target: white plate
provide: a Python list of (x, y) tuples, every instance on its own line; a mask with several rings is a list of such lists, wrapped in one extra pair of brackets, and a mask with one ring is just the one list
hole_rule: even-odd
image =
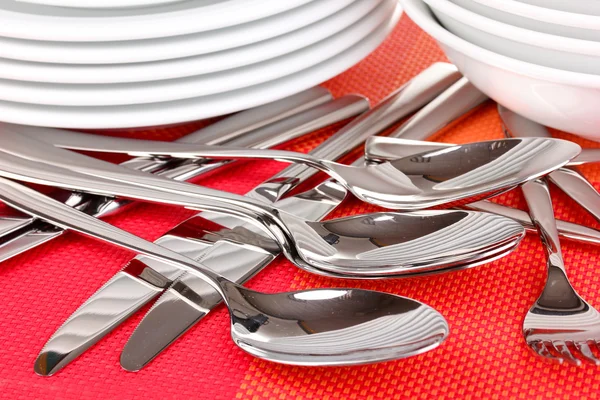
[(126, 105), (165, 102), (222, 93), (274, 80), (309, 68), (335, 56), (352, 46), (368, 35), (389, 18), (395, 7), (396, 0), (386, 0), (359, 21), (338, 33), (317, 43), (283, 56), (244, 67), (221, 72), (185, 78), (137, 83), (95, 85), (37, 83), (9, 80), (0, 80), (0, 100), (36, 104), (67, 106), (103, 106)]
[(18, 2), (53, 6), (77, 8), (106, 9), (104, 8), (112, 9), (123, 8), (144, 7), (161, 5), (183, 1), (186, 0), (17, 0)]
[(306, 26), (336, 13), (357, 0), (318, 0), (290, 11), (257, 21), (233, 27), (177, 37), (117, 42), (76, 43), (72, 42), (49, 42), (6, 38), (0, 37), (0, 57), (19, 60), (52, 63), (83, 64), (114, 64), (144, 62), (179, 58), (210, 53), (238, 47), (276, 37)]
[(512, 0), (450, 0), (455, 4), (486, 17), (512, 25), (540, 32), (585, 40), (600, 41), (600, 19), (596, 16), (572, 13), (535, 6)]
[(34, 4), (20, 3), (13, 0), (0, 0), (0, 36), (45, 41), (74, 41), (78, 42), (97, 41), (111, 41), (158, 38), (182, 35), (229, 27), (271, 16), (294, 8), (313, 0), (190, 0), (156, 7), (113, 10), (91, 10), (46, 6)]
[(13, 123), (39, 126), (88, 129), (108, 129), (163, 125), (207, 118), (230, 113), (272, 102), (309, 88), (331, 78), (349, 68), (364, 58), (378, 46), (392, 30), (402, 13), (401, 7), (396, 5), (396, 9), (380, 27), (353, 47), (322, 63), (301, 72), (263, 84), (217, 95), (178, 101), (143, 105), (103, 107), (68, 107), (35, 105), (0, 101), (0, 120)]
[(437, 41), (448, 57), (467, 78), (480, 90), (499, 103), (539, 123), (590, 138), (600, 139), (600, 112), (600, 76), (554, 69), (529, 63), (504, 56), (484, 49), (462, 39), (449, 32), (440, 25), (422, 0), (400, 0), (408, 16)]
[(36, 82), (89, 84), (139, 82), (179, 78), (194, 76), (237, 68), (274, 58), (303, 48), (333, 35), (358, 21), (384, 0), (365, 1), (355, 0), (352, 4), (338, 12), (322, 20), (287, 34), (253, 44), (228, 50), (197, 56), (145, 63), (98, 65), (39, 63), (6, 59), (0, 58), (0, 78)]
[(600, 2), (597, 0), (517, 0), (517, 1), (546, 8), (575, 13), (586, 14), (600, 16)]
[(550, 67), (572, 71), (594, 74), (600, 74), (600, 42), (582, 40), (547, 34), (525, 29), (502, 23), (469, 11), (454, 4), (447, 0), (424, 0), (431, 8), (438, 19), (449, 31), (470, 42), (491, 51), (521, 60)]

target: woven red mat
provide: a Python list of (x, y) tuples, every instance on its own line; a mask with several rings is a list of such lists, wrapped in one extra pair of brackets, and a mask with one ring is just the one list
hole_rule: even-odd
[[(355, 286), (391, 292), (421, 300), (439, 310), (449, 320), (451, 335), (443, 345), (433, 351), (409, 359), (366, 366), (338, 368), (318, 368), (283, 366), (253, 358), (236, 347), (229, 338), (228, 313), (222, 307), (210, 315), (140, 373), (127, 373), (120, 368), (118, 361), (121, 349), (146, 310), (139, 313), (55, 376), (48, 378), (35, 376), (32, 363), (47, 339), (72, 312), (130, 259), (131, 253), (73, 234), (66, 234), (60, 238), (0, 265), (3, 286), (0, 292), (0, 366), (0, 396), (12, 399), (27, 398), (116, 398), (282, 399), (289, 398), (401, 399), (408, 398), (599, 398), (600, 370), (592, 366), (576, 367), (550, 364), (533, 355), (525, 346), (521, 333), (521, 325), (525, 314), (542, 289), (546, 274), (544, 255), (537, 236), (528, 235), (517, 251), (498, 261), (469, 270), (435, 276), (374, 282), (333, 280), (305, 273), (280, 258), (250, 282), (249, 287), (270, 292), (304, 288), (334, 286)], [(325, 84), (337, 97), (350, 92), (368, 95), (374, 103), (433, 62), (446, 60), (435, 43), (407, 18), (403, 17), (396, 29), (380, 48), (355, 67)], [(146, 239), (154, 240), (194, 213), (180, 208), (148, 205), (138, 205), (107, 221)], [(593, 305), (600, 306), (600, 277), (596, 270), (600, 254), (599, 248), (565, 242), (563, 248), (569, 274), (577, 291)], [(284, 167), (272, 162), (246, 162), (200, 181), (203, 185), (243, 194)], [(500, 124), (493, 103), (479, 108), (440, 134), (440, 141), (462, 142), (501, 137)], [(174, 127), (140, 131), (119, 132), (114, 134), (165, 140), (172, 140), (198, 128), (203, 123), (192, 123)], [(564, 219), (594, 225), (595, 221), (559, 192), (553, 191), (557, 215)], [(285, 147), (306, 152), (333, 132), (327, 129)], [(340, 216), (372, 210), (354, 200), (349, 200), (334, 215)], [(526, 206), (519, 192), (512, 191), (498, 200), (521, 208)], [(600, 177), (597, 167), (585, 167), (584, 172), (600, 189)]]

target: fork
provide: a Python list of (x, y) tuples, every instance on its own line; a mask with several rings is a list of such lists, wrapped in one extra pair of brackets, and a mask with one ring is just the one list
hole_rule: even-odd
[(600, 313), (577, 294), (568, 280), (560, 245), (549, 191), (546, 181), (536, 180), (523, 185), (522, 189), (528, 205), (531, 218), (537, 228), (547, 256), (548, 274), (547, 282), (540, 296), (528, 312), (523, 323), (523, 335), (528, 346), (538, 355), (561, 363), (565, 362), (581, 366), (582, 360), (600, 366), (600, 359), (594, 354), (593, 349), (600, 352)]

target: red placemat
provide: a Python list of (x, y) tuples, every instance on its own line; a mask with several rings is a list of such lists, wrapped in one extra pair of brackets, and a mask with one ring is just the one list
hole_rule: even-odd
[[(314, 287), (354, 286), (391, 292), (421, 300), (439, 310), (450, 321), (451, 337), (436, 350), (408, 359), (367, 366), (336, 368), (318, 368), (285, 366), (254, 359), (236, 347), (230, 340), (228, 314), (222, 307), (212, 313), (148, 367), (139, 373), (126, 373), (118, 365), (120, 351), (147, 308), (128, 321), (54, 377), (44, 378), (34, 375), (33, 363), (41, 347), (61, 323), (131, 257), (131, 253), (73, 234), (66, 234), (60, 238), (0, 265), (3, 286), (0, 292), (0, 341), (4, 350), (0, 354), (0, 395), (4, 398), (103, 398), (184, 398), (217, 399), (302, 398), (393, 399), (447, 397), (452, 398), (597, 398), (600, 387), (599, 369), (590, 366), (576, 367), (550, 364), (533, 355), (526, 347), (521, 335), (521, 326), (525, 313), (540, 293), (546, 277), (544, 254), (537, 236), (528, 235), (517, 251), (498, 261), (469, 270), (435, 276), (374, 282), (333, 280), (305, 273), (280, 258), (250, 282), (249, 287), (271, 292)], [(436, 44), (407, 18), (403, 17), (396, 29), (377, 51), (350, 70), (325, 84), (337, 96), (353, 92), (367, 95), (374, 103), (433, 62), (446, 60)], [(150, 205), (138, 205), (107, 221), (147, 239), (154, 240), (194, 213), (188, 210)], [(577, 291), (593, 305), (600, 306), (600, 276), (595, 270), (600, 253), (597, 247), (565, 243), (563, 248), (569, 274)], [(247, 162), (233, 167), (200, 181), (204, 185), (243, 194), (282, 168), (282, 164), (271, 162)], [(462, 142), (501, 137), (500, 123), (492, 103), (478, 109), (440, 134), (439, 141)], [(561, 193), (553, 191), (557, 215), (564, 219), (594, 225), (595, 221)], [(201, 122), (174, 127), (140, 131), (119, 132), (115, 134), (171, 140), (197, 129)], [(332, 129), (314, 134), (285, 147), (306, 152), (331, 133)], [(335, 212), (336, 217), (374, 209), (351, 199)], [(514, 206), (525, 207), (521, 194), (514, 190), (498, 200)], [(582, 168), (600, 189), (598, 167)], [(593, 143), (568, 137), (588, 146), (599, 146)]]

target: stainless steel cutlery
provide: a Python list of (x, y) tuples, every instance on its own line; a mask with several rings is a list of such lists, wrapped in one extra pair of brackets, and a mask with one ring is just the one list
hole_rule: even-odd
[[(147, 333), (152, 336), (143, 340), (144, 350), (136, 352), (136, 340), (132, 337), (133, 346), (127, 346), (129, 357), (124, 357), (124, 364), (132, 369), (138, 368), (153, 358), (156, 354), (193, 324), (205, 315), (206, 310), (193, 304), (198, 299), (189, 288), (188, 284), (207, 296), (215, 290), (192, 275), (182, 275), (182, 271), (142, 256), (143, 262), (153, 266), (153, 274), (139, 274), (138, 257), (118, 273), (72, 315), (51, 338), (36, 361), (36, 371), (41, 374), (52, 374), (61, 368), (163, 290), (172, 280), (181, 275), (181, 280), (176, 280), (161, 298), (172, 313), (167, 316), (162, 313), (162, 318), (170, 317), (165, 324), (151, 327), (150, 331), (136, 329), (136, 334)], [(412, 80), (397, 93), (395, 105), (397, 109), (389, 121), (381, 120), (379, 111), (352, 123), (314, 150), (323, 157), (336, 158), (348, 152), (354, 145), (351, 138), (357, 135), (363, 136), (376, 133), (428, 101), (456, 79), (449, 79), (447, 65), (436, 64)], [(167, 235), (157, 241), (161, 245), (176, 250), (193, 258), (203, 257), (210, 244), (222, 238), (250, 239), (240, 235), (239, 220), (205, 212), (183, 223)], [(249, 278), (274, 258), (275, 254), (262, 249), (270, 244), (263, 240), (260, 248), (221, 240), (219, 248), (229, 250), (211, 253), (222, 261), (229, 252), (234, 257), (227, 257), (227, 263), (217, 265), (230, 279), (237, 277), (240, 283)], [(307, 192), (278, 203), (284, 208), (309, 218), (317, 220), (334, 208), (345, 196), (345, 190), (334, 182), (328, 181)], [(250, 197), (273, 202), (314, 173), (313, 169), (303, 166), (291, 166), (249, 193)], [(230, 226), (233, 233), (224, 233), (224, 229), (210, 233), (205, 226), (213, 229), (216, 224)], [(165, 306), (160, 301), (148, 316), (157, 315)], [(113, 303), (110, 314), (106, 309), (98, 310), (96, 304)], [(63, 351), (62, 357), (47, 357), (48, 353), (57, 354), (55, 342)], [(91, 317), (97, 322), (92, 330), (87, 322)], [(152, 319), (144, 319), (143, 323), (152, 323)], [(79, 332), (75, 336), (69, 332)]]
[[(9, 180), (0, 179), (0, 198), (17, 209), (67, 229), (71, 229), (110, 243), (144, 254), (149, 257), (170, 264), (199, 276), (221, 296), (230, 314), (232, 339), (241, 348), (252, 355), (272, 361), (301, 365), (351, 365), (403, 358), (429, 350), (440, 344), (449, 333), (447, 322), (437, 311), (420, 302), (391, 294), (359, 289), (318, 289), (272, 294), (268, 294), (247, 289), (212, 271), (209, 266), (128, 233), (33, 190)], [(47, 354), (51, 357), (61, 355)]]
[[(301, 153), (268, 151), (253, 152), (271, 158), (299, 161), (326, 172), (363, 201), (393, 209), (410, 210), (422, 209), (445, 204), (471, 201), (493, 196), (527, 181), (543, 175), (565, 164), (580, 152), (580, 147), (572, 142), (541, 138), (525, 138), (509, 140), (499, 140), (461, 145), (439, 151), (433, 151), (418, 157), (406, 157), (402, 159), (374, 164), (348, 166)], [(21, 134), (6, 129), (1, 133), (5, 141), (0, 147), (3, 151), (62, 167), (68, 162), (70, 168), (85, 173), (131, 183), (134, 178), (138, 184), (144, 179), (148, 187), (161, 188), (161, 178), (133, 171), (126, 171), (122, 168), (60, 149), (45, 149), (32, 143)], [(204, 147), (199, 155), (220, 156), (225, 158), (238, 157), (251, 154), (253, 150), (213, 150)], [(190, 148), (188, 153), (177, 154), (183, 157), (195, 157), (196, 148)], [(370, 138), (367, 146), (380, 140), (391, 141), (396, 139), (388, 138)], [(184, 190), (185, 185), (170, 181), (171, 188), (179, 187)], [(167, 143), (159, 144), (147, 147), (176, 147)], [(135, 148), (135, 142), (127, 141), (131, 148)], [(464, 161), (463, 154), (468, 154), (469, 162)], [(235, 196), (228, 195), (230, 203)], [(172, 151), (165, 151), (163, 155), (168, 155)], [(201, 196), (209, 195), (204, 191)]]
[[(366, 155), (366, 159), (375, 162), (382, 159), (389, 160), (394, 160), (406, 157), (410, 157), (424, 152), (451, 148), (456, 145), (446, 143), (432, 142), (425, 142), (421, 140), (389, 140), (383, 136), (375, 141), (370, 141), (369, 145), (365, 148)], [(507, 217), (519, 222), (530, 232), (537, 232), (527, 212), (521, 210), (484, 200), (460, 205), (461, 208), (479, 211), (489, 212)], [(584, 226), (566, 221), (558, 220), (556, 221), (560, 237), (584, 243), (600, 244), (600, 231)]]
[[(346, 100), (342, 98), (329, 105), (315, 106), (329, 101), (332, 97), (325, 89), (315, 88), (281, 101), (236, 114), (181, 139), (180, 142), (214, 144), (224, 143), (241, 146), (266, 148), (317, 129), (349, 116), (342, 107)], [(414, 111), (433, 99), (453, 83), (460, 79), (460, 75), (453, 65), (445, 63), (436, 63), (425, 70), (402, 88), (403, 96), (401, 104), (407, 113)], [(15, 222), (11, 215), (8, 228), (14, 231), (17, 224), (20, 229), (7, 237), (0, 238), (0, 262), (60, 235), (62, 231), (46, 224), (27, 225), (34, 220), (27, 216), (20, 222)], [(155, 171), (163, 176), (178, 180), (187, 180), (206, 172), (214, 170), (229, 161), (211, 161), (207, 163), (188, 162), (165, 165), (165, 160), (136, 158), (123, 164), (131, 168), (147, 171)], [(100, 197), (96, 197), (90, 202), (90, 196), (86, 196), (87, 201), (81, 201), (79, 193), (69, 196), (62, 192), (60, 196), (70, 200), (70, 204), (77, 205), (81, 202), (85, 203), (84, 211), (99, 217), (120, 209), (124, 204), (129, 204), (129, 200)], [(51, 130), (32, 127), (11, 125), (12, 129), (42, 137)], [(263, 191), (264, 195), (270, 196), (271, 191)], [(276, 187), (286, 187), (278, 182)], [(357, 100), (355, 96), (345, 97)]]
[[(318, 88), (271, 107), (238, 114), (175, 143), (102, 137), (58, 130), (3, 124), (0, 133), (0, 199), (15, 209), (0, 216), (0, 261), (71, 229), (137, 252), (137, 256), (72, 314), (43, 347), (34, 365), (39, 375), (53, 375), (147, 303), (161, 295), (129, 339), (120, 357), (125, 370), (138, 371), (224, 300), (231, 316), (231, 335), (237, 345), (254, 356), (278, 362), (300, 365), (349, 365), (408, 357), (439, 345), (448, 334), (448, 325), (440, 314), (422, 303), (390, 294), (354, 289), (328, 289), (272, 294), (251, 291), (240, 286), (281, 253), (299, 267), (316, 274), (337, 278), (382, 279), (452, 271), (490, 262), (513, 251), (525, 233), (544, 225), (526, 213), (482, 200), (528, 182), (523, 190), (542, 183), (537, 179), (552, 172), (560, 179), (586, 181), (576, 172), (562, 166), (595, 161), (600, 152), (581, 152), (576, 144), (534, 134), (520, 117), (500, 108), (507, 132), (516, 130), (519, 138), (455, 145), (418, 142), (430, 136), (488, 99), (447, 64), (435, 64), (308, 154), (266, 149), (288, 139), (361, 113), (369, 106), (365, 99), (353, 95), (335, 100)], [(181, 224), (152, 244), (96, 219), (121, 209), (133, 200), (175, 205), (204, 211)], [(243, 196), (236, 195), (181, 182), (227, 164), (238, 158), (265, 158), (296, 163)], [(533, 323), (530, 347), (549, 358), (598, 362), (582, 338), (540, 340), (536, 335), (544, 329)], [(320, 221), (344, 199), (348, 190), (362, 201), (400, 210), (417, 210), (441, 205), (464, 208), (451, 211), (381, 212)], [(600, 244), (600, 231), (559, 220), (562, 236)], [(98, 151), (128, 154), (136, 158), (118, 166), (70, 150)], [(281, 199), (318, 170), (328, 173), (331, 178), (308, 191)], [(350, 166), (334, 162), (366, 140), (366, 162), (360, 158)], [(42, 184), (58, 188), (47, 197), (12, 180)], [(419, 111), (387, 137), (372, 137), (421, 107)]]
[[(51, 338), (40, 354), (36, 363), (36, 372), (44, 374), (53, 373), (85, 349), (162, 290), (159, 286), (149, 287), (158, 280), (149, 281), (133, 276), (128, 270), (136, 271), (136, 259), (118, 273), (71, 316)], [(193, 275), (183, 273), (163, 294), (144, 318), (124, 348), (121, 359), (122, 366), (129, 370), (137, 370), (146, 364), (205, 315), (210, 308), (205, 300), (197, 305), (199, 299), (215, 299), (214, 306), (220, 301), (211, 287)], [(247, 245), (251, 240), (236, 227), (236, 221), (230, 222), (222, 216), (204, 212), (184, 223), (156, 242), (196, 259), (202, 257), (213, 242), (218, 241), (220, 251), (211, 253), (211, 257), (218, 257), (221, 262), (218, 267), (227, 277), (240, 283), (249, 278), (274, 258), (275, 254), (262, 248)], [(345, 197), (345, 190), (334, 182), (327, 181), (314, 189), (279, 202), (278, 206), (312, 219), (317, 220), (335, 207)], [(349, 140), (352, 134), (360, 134), (362, 129), (376, 133), (394, 121), (376, 123), (377, 110), (344, 128), (341, 132), (315, 149), (322, 157), (335, 158), (348, 151), (352, 144)], [(306, 166), (292, 166), (247, 194), (247, 196), (274, 202), (314, 171)], [(421, 78), (425, 73), (413, 79), (395, 96), (404, 99), (404, 111), (396, 116), (397, 120), (410, 111), (406, 106), (416, 100), (409, 101), (423, 84)], [(164, 273), (160, 281), (169, 282), (168, 276), (175, 275), (179, 272), (167, 265), (142, 257), (143, 262)], [(114, 302), (109, 314), (105, 308), (97, 311), (95, 305), (112, 299), (120, 299)], [(224, 228), (216, 232), (209, 232), (205, 226), (213, 228), (215, 223), (231, 227), (235, 233), (225, 232)], [(63, 356), (48, 358), (47, 353), (56, 353), (54, 342), (63, 344)], [(94, 325), (98, 328), (92, 331), (85, 322), (91, 318), (104, 323)], [(68, 352), (64, 347), (65, 337), (69, 338), (70, 346)], [(147, 293), (138, 298), (124, 293), (141, 293)], [(434, 108), (428, 107), (434, 118), (437, 114)], [(231, 242), (233, 236), (245, 243)], [(454, 118), (467, 110), (461, 109)], [(425, 129), (415, 125), (412, 129)], [(230, 240), (222, 241), (223, 235)], [(79, 335), (70, 335), (75, 330)]]
[[(276, 145), (342, 120), (365, 111), (368, 107), (368, 103), (363, 97), (351, 95), (332, 101), (328, 101), (306, 110), (301, 109), (291, 116), (268, 124), (275, 117), (260, 109), (254, 113), (250, 111), (237, 114), (183, 138), (191, 142), (202, 140), (206, 143), (220, 143), (218, 133), (223, 133), (225, 142), (261, 148)], [(11, 235), (0, 235), (0, 262), (61, 235), (63, 231), (46, 223), (37, 222), (29, 216), (10, 216), (7, 224), (0, 218), (0, 225), (7, 228), (3, 231)], [(177, 180), (188, 180), (226, 165), (229, 161), (198, 160), (194, 162), (168, 162), (164, 160), (140, 157), (122, 163), (129, 168), (155, 172), (160, 175)], [(120, 210), (131, 202), (125, 199), (118, 199), (94, 196), (84, 196), (80, 193), (58, 191), (52, 194), (58, 199), (98, 217), (106, 216)], [(43, 136), (50, 130), (10, 125), (11, 129), (19, 131), (22, 129)], [(282, 105), (298, 107), (297, 100), (307, 101), (305, 94), (292, 103), (283, 100)], [(246, 127), (246, 123), (257, 128), (249, 132)], [(327, 99), (322, 90), (317, 90), (316, 94)], [(276, 108), (281, 111), (287, 110), (280, 105)], [(237, 132), (245, 133), (240, 137)], [(258, 122), (263, 117), (265, 122)]]
[(522, 189), (528, 204), (531, 217), (538, 230), (547, 257), (548, 276), (546, 284), (540, 296), (527, 314), (523, 322), (523, 335), (529, 347), (540, 356), (561, 362), (565, 361), (577, 365), (581, 364), (582, 360), (600, 366), (600, 359), (595, 356), (592, 350), (600, 351), (600, 313), (577, 294), (568, 280), (555, 224), (552, 203), (547, 185), (542, 179), (526, 183)]

